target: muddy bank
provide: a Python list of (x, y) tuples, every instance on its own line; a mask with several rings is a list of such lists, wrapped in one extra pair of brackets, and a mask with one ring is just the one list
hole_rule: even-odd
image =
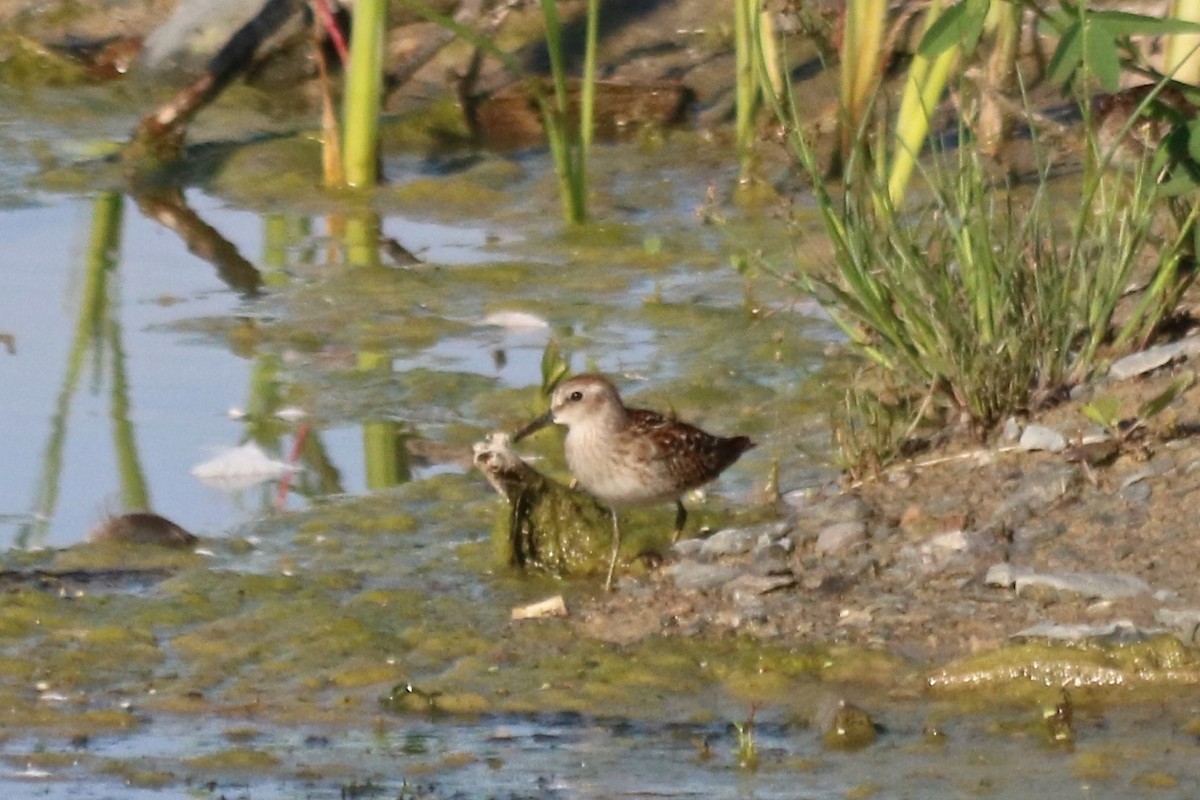
[[(782, 497), (780, 521), (719, 531), (708, 538), (679, 543), (662, 570), (622, 581), (618, 595), (589, 604), (577, 626), (588, 635), (617, 643), (648, 637), (738, 634), (775, 642), (826, 642), (878, 648), (924, 666), (935, 685), (1022, 678), (1087, 683), (1200, 682), (1193, 646), (1200, 621), (1200, 590), (1195, 576), (1194, 504), (1200, 503), (1200, 441), (1194, 435), (1197, 418), (1194, 395), (1185, 393), (1137, 441), (1127, 442), (1094, 464), (1070, 447), (1058, 453), (1028, 448), (1033, 433), (1058, 433), (1064, 446), (1101, 433), (1078, 411), (1083, 400), (1104, 394), (1116, 397), (1122, 409), (1132, 409), (1171, 382), (1179, 368), (1167, 368), (1146, 378), (1098, 383), (1032, 425), (1012, 423), (1008, 438), (990, 446), (961, 443), (890, 468), (880, 477), (849, 488), (794, 492)], [(1060, 657), (1077, 663), (1060, 674), (1029, 674), (1029, 668), (1044, 652), (982, 670), (969, 657), (1007, 647), (1017, 654), (1023, 641), (1062, 645)], [(1153, 643), (1147, 661), (1114, 672), (1092, 660), (1103, 647)]]

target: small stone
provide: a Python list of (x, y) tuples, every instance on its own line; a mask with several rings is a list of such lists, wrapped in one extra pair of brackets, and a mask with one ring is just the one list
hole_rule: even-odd
[(1016, 577), (1014, 585), (1018, 595), (1025, 596), (1031, 595), (1040, 596), (1071, 595), (1108, 600), (1127, 598), (1151, 593), (1151, 587), (1144, 581), (1134, 576), (1114, 573), (1038, 573), (1030, 572)]
[(721, 555), (737, 555), (754, 552), (757, 558), (757, 553), (770, 546), (773, 542), (787, 541), (786, 548), (791, 549), (793, 543), (786, 537), (796, 525), (792, 518), (756, 525), (752, 525), (748, 528), (736, 528), (719, 531), (706, 539), (700, 549), (700, 555), (704, 558), (715, 558)]
[(799, 513), (806, 513), (817, 501), (818, 491), (813, 488), (802, 488), (788, 491), (782, 494), (780, 498), (785, 505), (792, 510)]
[(818, 726), (822, 731), (822, 741), (825, 747), (833, 750), (852, 751), (861, 749), (873, 743), (877, 737), (877, 730), (874, 722), (865, 710), (840, 698), (834, 706), (824, 702), (818, 710), (816, 721)]
[(992, 515), (988, 526), (1014, 527), (1026, 521), (1035, 512), (1057, 501), (1065, 495), (1078, 478), (1079, 474), (1078, 468), (1069, 464), (1055, 464), (1032, 470), (1023, 480), (1021, 486), (1002, 502)]
[(1119, 489), (1124, 489), (1156, 474), (1151, 469), (1147, 468), (1143, 468), (1134, 471), (1120, 480)]
[(739, 574), (739, 569), (731, 565), (709, 564), (703, 564), (692, 561), (684, 561), (668, 566), (665, 571), (679, 589), (703, 591), (721, 586), (731, 580)]
[(695, 559), (699, 557), (700, 552), (705, 540), (701, 539), (683, 539), (672, 544), (672, 550), (680, 557)]
[(1012, 634), (1010, 638), (1039, 638), (1073, 642), (1090, 640), (1113, 644), (1128, 644), (1144, 641), (1153, 635), (1164, 632), (1159, 629), (1140, 630), (1131, 620), (1119, 620), (1110, 623), (1097, 625), (1081, 624), (1065, 624), (1050, 622), (1040, 623)]
[(760, 595), (795, 585), (797, 580), (793, 574), (762, 575), (742, 574), (732, 579), (723, 585), (721, 591), (726, 594), (735, 597), (747, 595)]
[(837, 523), (861, 521), (870, 517), (871, 507), (859, 497), (852, 495), (841, 495), (825, 502), (814, 505), (805, 512), (805, 518), (823, 527)]
[(784, 550), (776, 545), (772, 545), (770, 548), (756, 552), (752, 561), (749, 566), (749, 573), (759, 575), (781, 574), (790, 571), (791, 567), (790, 552)]
[(1028, 425), (1021, 434), (1018, 445), (1022, 450), (1033, 451), (1061, 452), (1066, 448), (1067, 444), (1066, 438), (1059, 432), (1049, 427), (1038, 425)]
[(879, 524), (871, 527), (869, 532), (870, 538), (874, 541), (884, 541), (894, 536), (897, 532), (898, 528), (887, 524)]
[(1195, 644), (1200, 638), (1200, 609), (1169, 609), (1163, 608), (1155, 611), (1154, 616), (1156, 621), (1172, 629), (1183, 642), (1190, 645)]
[(865, 522), (861, 521), (842, 522), (827, 526), (818, 535), (816, 545), (816, 553), (823, 555), (829, 555), (845, 551), (866, 541), (867, 535), (867, 528)]
[(1038, 517), (1029, 520), (1026, 524), (1022, 524), (1012, 529), (1012, 541), (1015, 546), (1029, 546), (1039, 542), (1055, 538), (1066, 532), (1067, 527), (1064, 523), (1051, 521)]
[(749, 553), (754, 546), (759, 534), (751, 529), (723, 529), (702, 540), (699, 551), (701, 559), (712, 559), (724, 556), (731, 556)]
[(971, 541), (965, 532), (960, 529), (940, 534), (931, 538), (928, 543), (931, 548), (948, 552), (964, 552), (970, 549)]
[(984, 578), (985, 585), (994, 587), (1011, 588), (1015, 585), (1017, 575), (1026, 571), (1009, 563), (1005, 562), (992, 565), (987, 571)]
[(1119, 359), (1110, 366), (1109, 377), (1115, 380), (1124, 380), (1156, 369), (1178, 358), (1188, 358), (1200, 354), (1200, 336), (1192, 336), (1174, 342), (1149, 348), (1143, 351)]
[(1120, 498), (1132, 504), (1148, 504), (1152, 493), (1152, 486), (1148, 483), (1142, 482), (1138, 482), (1121, 489), (1116, 493)]
[(786, 537), (776, 542), (772, 542), (765, 539), (761, 539), (757, 542), (752, 554), (752, 558), (756, 561), (767, 560), (785, 557), (794, 551), (794, 542), (790, 537)]
[(914, 528), (923, 521), (926, 516), (924, 510), (921, 506), (914, 504), (909, 504), (901, 514), (899, 521), (899, 527), (906, 530)]
[(149, 512), (132, 512), (114, 516), (110, 516), (87, 533), (88, 541), (143, 546), (157, 546), (169, 548), (186, 549), (194, 547), (197, 543), (197, 537), (165, 517)]

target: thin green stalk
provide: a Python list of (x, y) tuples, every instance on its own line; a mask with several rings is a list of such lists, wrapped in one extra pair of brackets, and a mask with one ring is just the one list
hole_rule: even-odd
[(597, 61), (599, 18), (599, 0), (588, 0), (587, 8), (584, 69), (582, 79), (580, 111), (580, 169), (586, 169), (594, 134), (594, 120), (595, 90), (597, 78)]
[(758, 0), (734, 0), (734, 21), (736, 112), (735, 129), (738, 157), (745, 173), (753, 147), (757, 89), (754, 79), (754, 38), (752, 34), (752, 20), (757, 10)]
[(553, 110), (557, 118), (556, 122), (561, 126), (565, 125), (568, 107), (568, 90), (561, 24), (557, 11), (557, 0), (540, 0), (545, 26), (545, 36), (548, 56), (550, 61), (551, 77), (554, 94)]
[(353, 12), (350, 58), (347, 73), (344, 109), (344, 162), (346, 184), (352, 187), (370, 187), (376, 184), (378, 173), (378, 123), (382, 99), (383, 61), (383, 47), (387, 5), (386, 0), (357, 0)]
[(541, 5), (545, 27), (545, 35), (554, 91), (552, 103), (540, 101), (548, 142), (555, 165), (565, 220), (570, 224), (585, 223), (587, 216), (587, 162), (593, 135), (594, 98), (596, 75), (596, 52), (598, 45), (599, 1), (588, 1), (583, 83), (581, 94), (578, 124), (574, 126), (570, 118), (568, 85), (561, 26), (555, 0), (542, 0)]

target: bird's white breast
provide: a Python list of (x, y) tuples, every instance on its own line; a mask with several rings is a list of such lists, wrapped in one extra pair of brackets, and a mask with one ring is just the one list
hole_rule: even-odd
[(588, 425), (574, 425), (568, 432), (564, 445), (564, 452), (568, 466), (582, 488), (604, 503), (615, 506), (631, 506), (656, 503), (679, 496), (670, 485), (664, 487), (662, 477), (657, 475), (658, 465), (644, 460), (645, 452), (634, 452), (621, 437)]

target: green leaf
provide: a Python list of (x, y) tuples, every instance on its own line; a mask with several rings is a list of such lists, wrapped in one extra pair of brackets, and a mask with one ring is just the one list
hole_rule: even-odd
[(1200, 119), (1191, 120), (1187, 125), (1187, 152), (1189, 157), (1195, 162), (1200, 163)]
[(1117, 429), (1120, 419), (1120, 413), (1119, 402), (1115, 396), (1109, 395), (1104, 395), (1091, 402), (1082, 406), (1079, 411), (1087, 418), (1105, 428), (1111, 432)]
[(1169, 198), (1181, 197), (1194, 191), (1200, 185), (1188, 170), (1176, 168), (1171, 171), (1167, 179), (1158, 185), (1157, 191), (1161, 196)]
[(1082, 62), (1083, 58), (1083, 46), (1082, 25), (1077, 22), (1067, 28), (1060, 40), (1048, 67), (1048, 78), (1052, 83), (1061, 84), (1067, 82)]
[(1086, 27), (1084, 39), (1085, 43), (1085, 57), (1088, 69), (1099, 81), (1106, 92), (1113, 93), (1119, 89), (1121, 67), (1116, 38), (1112, 31), (1105, 25), (1092, 20)]
[(1144, 402), (1138, 409), (1137, 418), (1143, 422), (1151, 419), (1160, 413), (1184, 391), (1194, 384), (1196, 377), (1195, 372), (1187, 371), (1179, 376), (1165, 389), (1157, 395)]
[(1200, 23), (1188, 21), (1177, 17), (1167, 17), (1161, 18), (1128, 12), (1111, 10), (1103, 11), (1086, 11), (1086, 17), (1089, 21), (1105, 25), (1117, 37), (1141, 35), (1151, 36), (1175, 34), (1200, 33)]
[(925, 33), (918, 48), (918, 54), (931, 60), (953, 47), (962, 46), (964, 53), (973, 50), (982, 32), (990, 3), (986, 0), (965, 0), (946, 9), (929, 27)]
[(562, 353), (557, 340), (551, 339), (547, 344), (544, 350), (541, 362), (542, 390), (544, 394), (549, 395), (555, 387), (569, 373), (569, 363)]

